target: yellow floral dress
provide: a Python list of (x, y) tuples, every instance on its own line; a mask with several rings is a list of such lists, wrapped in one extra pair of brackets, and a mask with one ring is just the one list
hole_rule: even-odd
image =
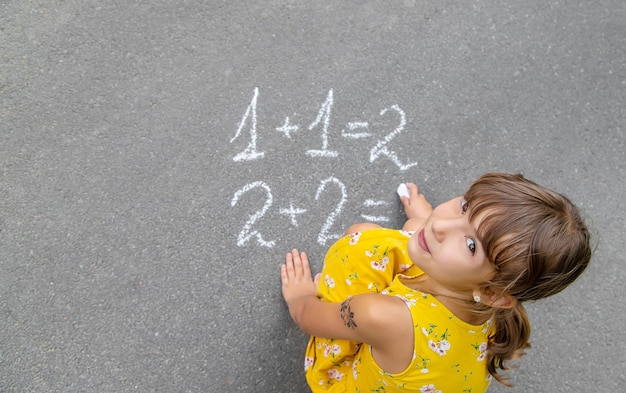
[(305, 354), (305, 371), (307, 381), (313, 392), (417, 392), (440, 393), (452, 392), (479, 393), (486, 391), (491, 379), (487, 371), (485, 362), (489, 324), (473, 326), (457, 318), (433, 296), (412, 289), (403, 284), (402, 279), (414, 277), (424, 273), (410, 262), (406, 244), (413, 233), (389, 229), (375, 229), (345, 236), (337, 241), (329, 250), (326, 256), (317, 294), (324, 301), (341, 302), (351, 295), (366, 293), (377, 293), (401, 298), (410, 310), (414, 324), (414, 358), (405, 371), (395, 374), (386, 372), (378, 366), (372, 356), (370, 346), (346, 340), (311, 337)]

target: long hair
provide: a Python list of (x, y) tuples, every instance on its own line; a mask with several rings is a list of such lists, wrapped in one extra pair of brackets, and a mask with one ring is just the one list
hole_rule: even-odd
[(574, 281), (587, 267), (591, 258), (590, 234), (578, 210), (567, 197), (542, 187), (520, 175), (490, 173), (480, 177), (471, 186), (465, 196), (469, 207), (470, 220), (481, 217), (478, 232), (488, 259), (494, 267), (493, 276), (479, 288), (484, 294), (501, 296), (510, 295), (517, 299), (517, 304), (509, 309), (490, 309), (492, 321), (492, 331), (489, 337), (487, 363), (489, 373), (497, 380), (505, 385), (510, 386), (506, 378), (498, 374), (498, 370), (507, 370), (505, 362), (523, 355), (525, 349), (529, 347), (530, 323), (522, 302), (545, 298), (561, 291)]

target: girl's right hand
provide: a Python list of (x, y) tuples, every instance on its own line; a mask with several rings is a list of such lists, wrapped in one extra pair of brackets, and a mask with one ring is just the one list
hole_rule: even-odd
[(401, 202), (402, 202), (407, 219), (427, 219), (431, 215), (433, 210), (432, 205), (428, 202), (423, 194), (420, 194), (417, 185), (413, 183), (406, 183), (407, 186), (410, 192), (410, 197), (400, 197)]
[(292, 300), (306, 296), (315, 296), (316, 289), (316, 285), (311, 275), (310, 265), (306, 253), (293, 249), (291, 252), (286, 254), (285, 263), (281, 265), (281, 273), (282, 293), (286, 303), (289, 306)]

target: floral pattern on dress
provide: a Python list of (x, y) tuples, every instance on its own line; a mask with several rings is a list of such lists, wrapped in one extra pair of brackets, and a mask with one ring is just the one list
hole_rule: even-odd
[(358, 371), (358, 365), (361, 363), (362, 359), (360, 356), (354, 360), (352, 366), (352, 371), (354, 380), (357, 380), (359, 372)]
[(428, 364), (432, 361), (428, 358), (426, 358), (422, 356), (419, 356), (419, 362), (415, 364), (417, 365), (415, 366), (419, 368), (421, 365), (420, 371), (422, 374), (426, 374), (429, 373)]
[(429, 340), (428, 344), (431, 349), (436, 353), (441, 356), (445, 356), (450, 348), (450, 343), (446, 340), (442, 340), (438, 342), (437, 342), (433, 340)]
[(371, 392), (374, 393), (385, 393), (386, 391), (386, 387), (390, 385), (383, 379), (382, 379), (380, 380), (379, 380), (377, 385), (376, 388), (372, 389)]
[[(443, 334), (440, 335), (434, 331), (437, 327), (436, 325), (430, 324), (430, 329), (422, 328), (422, 332), (425, 336), (429, 337), (428, 346), (434, 352), (441, 356), (445, 356), (450, 349), (451, 345), (448, 339), (449, 334), (447, 327)], [(431, 334), (434, 336), (430, 339)]]
[(395, 296), (403, 301), (409, 308), (417, 305), (417, 300), (411, 296), (413, 295), (409, 293), (404, 296), (399, 294), (396, 294)]
[(310, 357), (306, 356), (305, 359), (304, 364), (304, 368), (305, 372), (311, 367), (313, 366), (315, 359), (312, 357)]
[(377, 269), (375, 270), (385, 271), (387, 267), (389, 261), (389, 257), (385, 257), (379, 261), (375, 260), (374, 259), (371, 263), (372, 268)]
[(490, 319), (483, 324), (482, 333), (487, 333), (490, 328), (492, 324), (492, 320)]
[(425, 385), (420, 388), (420, 393), (442, 393), (442, 391), (441, 390), (437, 390), (434, 384), (428, 384), (430, 385)]
[(335, 282), (334, 278), (327, 274), (326, 274), (324, 278), (324, 283), (326, 287), (326, 291), (327, 295), (330, 295), (331, 289), (335, 288)]
[(352, 285), (352, 281), (355, 280), (355, 281), (359, 279), (358, 273), (353, 273), (349, 274), (345, 281), (348, 286)]
[(485, 360), (487, 356), (487, 350), (488, 346), (487, 342), (484, 342), (480, 344), (472, 344), (472, 346), (475, 350), (479, 352), (479, 354), (476, 360), (480, 362)]
[(361, 232), (356, 232), (354, 233), (349, 235), (350, 237), (349, 244), (351, 245), (355, 245), (358, 243), (361, 236)]
[(329, 356), (333, 357), (333, 358), (341, 353), (341, 348), (339, 345), (335, 344), (330, 344), (323, 343), (324, 353), (324, 357), (329, 357)]
[(369, 258), (373, 258), (370, 263), (372, 268), (379, 271), (385, 271), (390, 261), (388, 254), (389, 250), (388, 247), (381, 253), (379, 253), (380, 245), (374, 245), (372, 249), (365, 251), (365, 255)]
[(408, 270), (409, 268), (413, 266), (413, 264), (411, 263), (409, 264), (399, 264), (399, 270), (402, 271)]
[(335, 380), (339, 380), (343, 379), (344, 375), (339, 370), (335, 369), (329, 369), (327, 373), (330, 378)]

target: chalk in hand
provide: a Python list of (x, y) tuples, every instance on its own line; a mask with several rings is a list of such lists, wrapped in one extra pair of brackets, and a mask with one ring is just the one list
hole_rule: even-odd
[(401, 197), (411, 198), (410, 197), (410, 191), (408, 187), (405, 183), (401, 183), (398, 187), (397, 190), (397, 194)]

